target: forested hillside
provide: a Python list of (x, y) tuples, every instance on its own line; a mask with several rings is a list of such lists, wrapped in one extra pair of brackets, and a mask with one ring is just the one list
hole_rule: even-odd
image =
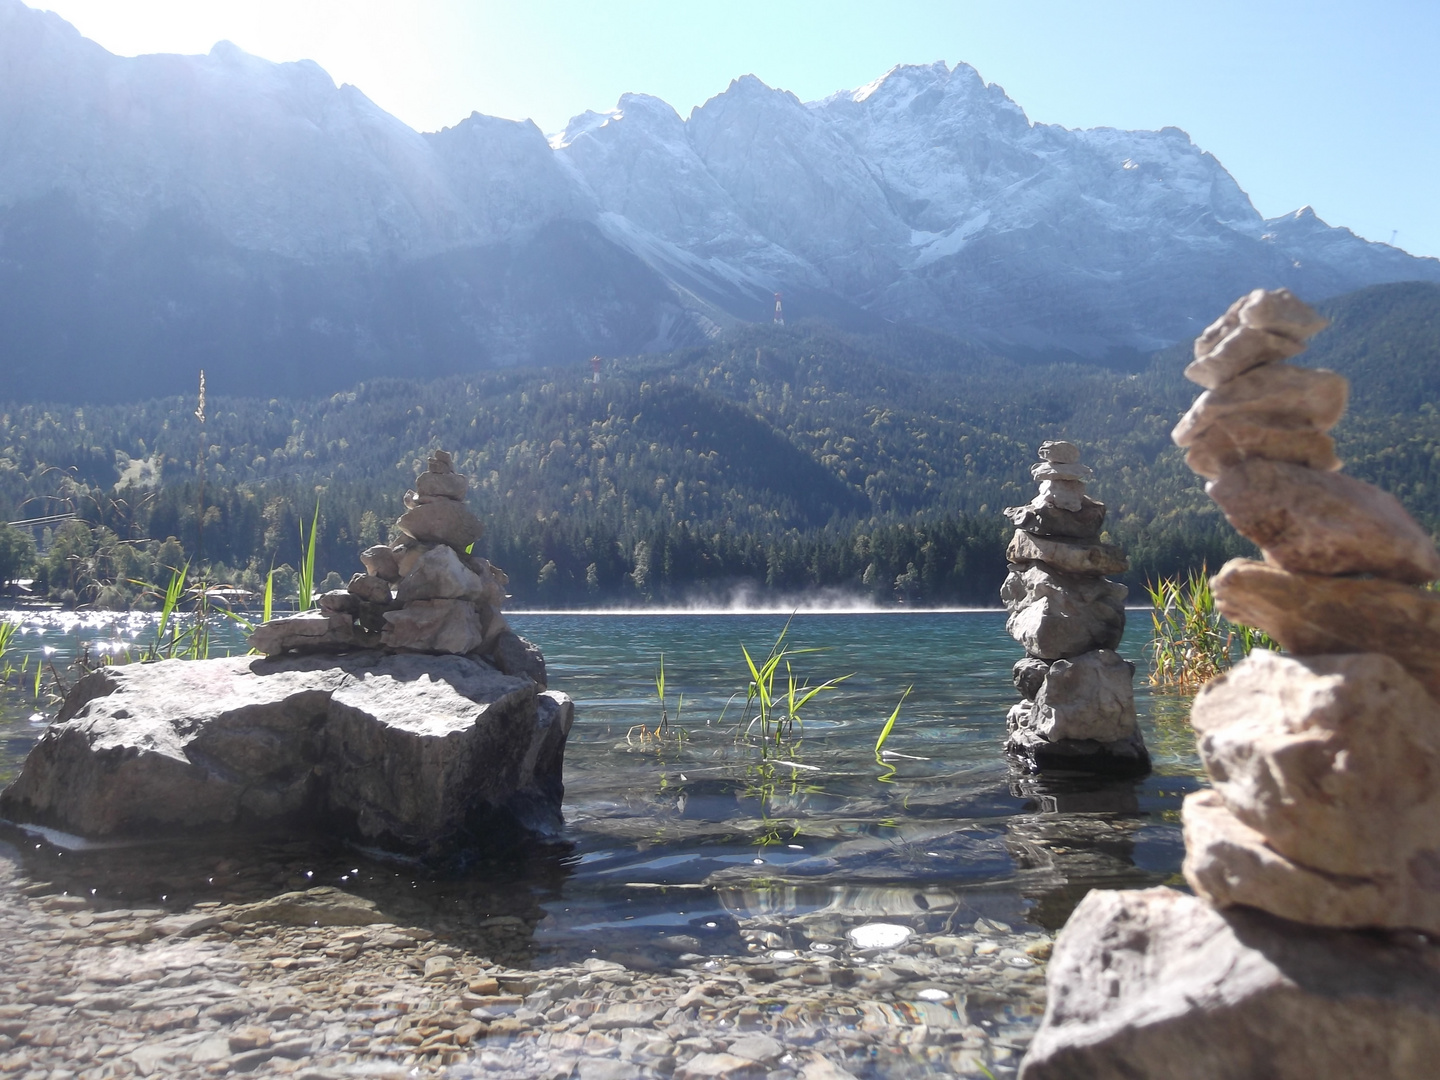
[[(11, 521), (73, 507), (88, 524), (64, 526), (38, 571), (44, 588), (80, 602), (124, 603), (135, 591), (124, 579), (159, 575), (180, 549), (212, 565), (215, 577), (254, 585), (271, 565), (297, 564), (300, 526), (320, 507), (319, 567), (346, 576), (358, 568), (357, 549), (380, 539), (400, 510), (400, 496), (432, 448), (447, 447), (474, 481), (470, 504), (490, 527), (480, 547), (511, 574), (516, 605), (677, 601), (746, 584), (790, 594), (821, 586), (915, 604), (992, 603), (1004, 572), (1002, 508), (1033, 495), (1028, 469), (1040, 440), (1063, 437), (1080, 443), (1098, 475), (1091, 491), (1109, 504), (1108, 534), (1132, 553), (1132, 583), (1246, 551), (1210, 503), (1167, 435), (1198, 390), (1180, 377), (1189, 349), (1168, 350), (1134, 373), (1087, 366), (1031, 366), (997, 358), (943, 336), (907, 331), (857, 338), (819, 325), (749, 328), (710, 345), (667, 355), (608, 359), (596, 386), (588, 369), (492, 372), (426, 383), (376, 380), (321, 401), (231, 399), (213, 384), (202, 434), (194, 394), (117, 407), (9, 406), (0, 417), (0, 511)], [(1300, 360), (1353, 378), (1352, 410), (1335, 432), (1349, 472), (1392, 490), (1432, 530), (1440, 524), (1440, 423), (1433, 406), (1440, 375), (1440, 286), (1409, 284), (1369, 288), (1322, 305), (1335, 323)], [(198, 463), (203, 445), (203, 537)]]

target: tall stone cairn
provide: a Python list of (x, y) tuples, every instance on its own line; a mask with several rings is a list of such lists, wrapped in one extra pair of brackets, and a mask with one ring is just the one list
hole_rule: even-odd
[(464, 506), (469, 480), (454, 470), (451, 454), (438, 449), (403, 500), (407, 509), (395, 523), (401, 538), (392, 544), (372, 546), (359, 555), (366, 572), (355, 574), (346, 588), (323, 593), (317, 599), (317, 610), (264, 623), (249, 638), (253, 649), (271, 656), (289, 652), (335, 652), (372, 648), (396, 652), (471, 655), (489, 660), (505, 674), (527, 674), (542, 686), (546, 683), (544, 661), (538, 649), (512, 632), (502, 612), (508, 578), (503, 571), (468, 551), (483, 533), (483, 524)]
[(1349, 387), (1343, 376), (1287, 364), (1327, 322), (1284, 289), (1244, 296), (1198, 338), (1186, 376), (1206, 389), (1172, 433), (1231, 524), (1260, 547), (1264, 560), (1231, 560), (1211, 582), (1217, 607), (1228, 619), (1265, 629), (1287, 652), (1256, 652), (1200, 691), (1190, 713), (1212, 789), (1187, 796), (1182, 813), (1186, 850), (1183, 872), (1199, 899), (1165, 889), (1090, 894), (1070, 917), (1051, 962), (1047, 1014), (1020, 1075), (1027, 1080), (1082, 1076), (1336, 1078), (1433, 1076), (1440, 1053), (1440, 748), (1440, 596), (1416, 587), (1440, 577), (1436, 545), (1391, 495), (1341, 473), (1329, 432), (1345, 410)]
[(1030, 771), (1061, 769), (1139, 776), (1149, 771), (1149, 758), (1137, 725), (1133, 696), (1134, 665), (1115, 653), (1124, 633), (1127, 587), (1104, 576), (1129, 569), (1123, 551), (1100, 541), (1106, 506), (1084, 493), (1094, 471), (1080, 462), (1080, 451), (1073, 443), (1048, 440), (1039, 447), (1040, 461), (1030, 470), (1040, 489), (1033, 502), (1003, 511), (1017, 528), (1006, 552), (1011, 568), (1000, 594), (1010, 614), (1006, 630), (1025, 648), (1026, 656), (1014, 665), (1013, 680), (1023, 698), (1007, 715), (1006, 751), (1020, 758)]

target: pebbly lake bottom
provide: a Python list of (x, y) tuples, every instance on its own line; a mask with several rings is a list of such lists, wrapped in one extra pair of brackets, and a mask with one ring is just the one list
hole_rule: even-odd
[[(466, 1049), (442, 1041), (425, 1054), (397, 1034), (358, 1034), (335, 1050), (341, 1072), (388, 1063), (464, 1070), (483, 1046), (515, 1056), (486, 1074), (586, 1076), (608, 1061), (628, 1075), (819, 1075), (821, 1060), (856, 1076), (1001, 1075), (1015, 1066), (1043, 1007), (1043, 971), (1049, 940), (1087, 890), (1174, 883), (1183, 853), (1177, 814), (1184, 795), (1203, 784), (1182, 699), (1149, 692), (1141, 671), (1136, 695), (1156, 771), (1138, 783), (1018, 775), (999, 751), (1018, 650), (1004, 633), (1001, 612), (796, 615), (787, 632), (793, 674), (813, 682), (851, 676), (801, 709), (803, 725), (779, 745), (736, 738), (749, 676), (740, 645), (763, 657), (787, 621), (775, 615), (513, 615), (512, 624), (546, 652), (551, 686), (575, 697), (578, 715), (566, 756), (566, 833), (556, 841), (429, 868), (313, 837), (86, 847), (7, 829), (21, 876), (43, 909), (46, 895), (83, 899), (87, 913), (133, 912), (141, 938), (146, 917), (237, 909), (286, 891), (330, 885), (374, 903), (388, 924), (411, 930), (408, 962), (351, 928), (363, 951), (329, 958), (338, 979), (370, 975), (393, 994), (408, 986), (456, 1023), (489, 1025)], [(154, 633), (143, 616), (31, 618), (9, 657), (49, 647), (58, 662), (88, 645), (93, 654)], [(240, 963), (261, 948), (266, 980), (299, 979), (301, 970), (273, 966), (300, 946), (253, 929), (206, 931)], [(4, 776), (12, 776), (44, 724), (16, 693), (3, 716)], [(614, 1026), (591, 1018), (639, 1005), (654, 1039), (624, 1047)], [(526, 971), (550, 973), (498, 1004), (474, 993), (472, 983)], [(786, 1050), (758, 1063), (731, 1051), (749, 1031)], [(661, 710), (654, 681), (663, 653), (669, 733), (654, 737)], [(879, 761), (874, 742), (905, 689), (910, 689)], [(424, 973), (450, 953), (452, 998)], [(1141, 660), (1144, 625), (1134, 628), (1121, 653)], [(555, 981), (574, 988), (564, 1002), (552, 994)], [(87, 927), (60, 928), (86, 942)]]

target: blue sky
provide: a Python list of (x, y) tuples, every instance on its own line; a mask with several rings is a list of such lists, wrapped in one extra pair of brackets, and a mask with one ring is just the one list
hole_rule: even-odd
[(534, 120), (549, 133), (584, 109), (609, 109), (626, 90), (656, 94), (683, 113), (750, 72), (807, 100), (868, 83), (897, 63), (966, 62), (1007, 91), (1034, 120), (1075, 127), (1182, 128), (1223, 162), (1268, 217), (1309, 204), (1326, 220), (1419, 254), (1440, 255), (1440, 0), (1212, 0), (1202, 3), (1185, 0), (885, 0), (666, 2), (510, 0), (28, 0), (56, 11), (114, 53), (203, 52), (221, 38), (273, 60), (312, 59), (413, 126), (429, 131), (477, 112)]

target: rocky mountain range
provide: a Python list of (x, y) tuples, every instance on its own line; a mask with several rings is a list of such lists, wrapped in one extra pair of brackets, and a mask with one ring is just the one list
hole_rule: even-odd
[(1189, 336), (1244, 290), (1285, 285), (1314, 300), (1378, 282), (1440, 279), (1440, 259), (1421, 259), (1324, 223), (1309, 209), (1265, 220), (1223, 166), (1180, 131), (1075, 130), (1031, 122), (1017, 104), (966, 64), (898, 67), (864, 88), (808, 103), (748, 75), (683, 118), (659, 98), (627, 93), (612, 111), (583, 113), (549, 139), (534, 124), (475, 115), (439, 132), (419, 134), (310, 62), (274, 64), (220, 42), (207, 56), (113, 56), (53, 14), (0, 0), (0, 364), (11, 399), (127, 400), (188, 386), (200, 366), (222, 392), (273, 396), (327, 392), (376, 376), (426, 377), (506, 364), (550, 364), (697, 344), (739, 324), (769, 320), (777, 290), (791, 318), (815, 317), (859, 331), (897, 323), (925, 326), (1015, 357), (1122, 363)]

